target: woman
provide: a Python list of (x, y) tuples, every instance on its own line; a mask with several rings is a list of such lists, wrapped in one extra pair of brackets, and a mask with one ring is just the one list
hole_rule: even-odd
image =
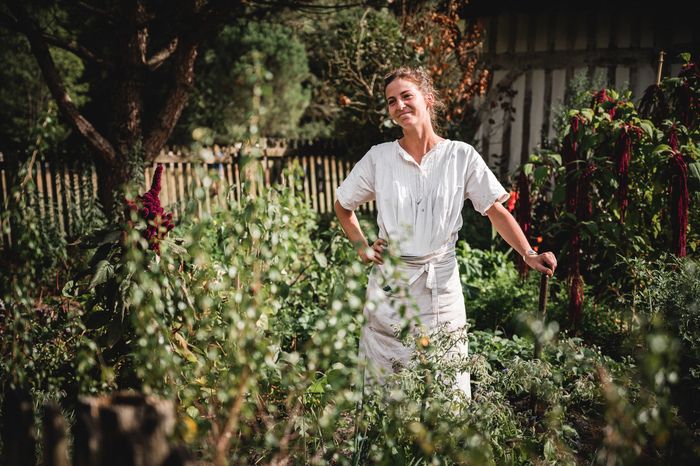
[[(420, 323), (429, 330), (457, 331), (466, 325), (465, 307), (455, 254), (455, 243), (462, 224), (461, 211), (465, 200), (469, 198), (477, 211), (488, 217), (497, 231), (531, 268), (552, 276), (557, 264), (555, 256), (550, 251), (539, 255), (534, 251), (516, 221), (502, 205), (510, 197), (477, 152), (465, 142), (447, 140), (436, 134), (433, 125), (435, 110), (440, 104), (430, 79), (423, 70), (401, 67), (385, 76), (385, 93), (390, 117), (403, 129), (403, 137), (398, 140), (373, 146), (357, 164), (337, 190), (335, 210), (341, 225), (363, 262), (375, 264), (368, 283), (365, 323), (360, 337), (360, 352), (379, 373), (391, 372), (408, 361), (412, 352), (397, 339), (396, 330), (403, 324), (399, 308), (413, 305)], [(376, 199), (379, 237), (370, 247), (360, 227), (354, 211), (360, 204)], [(395, 249), (400, 259), (398, 268), (404, 278), (402, 284), (392, 280), (384, 270), (383, 254), (387, 245)], [(457, 376), (456, 384), (467, 396), (471, 396), (469, 373)], [(404, 286), (408, 291), (408, 299), (392, 293)], [(458, 352), (466, 356), (466, 343)]]

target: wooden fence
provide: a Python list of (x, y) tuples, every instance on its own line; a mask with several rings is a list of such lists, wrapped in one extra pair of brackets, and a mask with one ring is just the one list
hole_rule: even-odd
[[(590, 79), (598, 76), (610, 86), (631, 90), (634, 101), (638, 102), (647, 86), (655, 82), (659, 51), (667, 52), (662, 74), (676, 76), (681, 65), (677, 57), (678, 52), (692, 52), (695, 58), (700, 50), (700, 29), (696, 25), (696, 15), (679, 13), (683, 9), (679, 2), (670, 2), (663, 8), (631, 8), (627, 2), (612, 2), (603, 9), (594, 3), (550, 2), (481, 2), (469, 3), (470, 13), (479, 17), (485, 29), (482, 59), (492, 73), (492, 84), (486, 96), (475, 99), (475, 105), (484, 109), (479, 129), (475, 136), (475, 144), (502, 181), (527, 159), (544, 137), (550, 139), (555, 136), (554, 117), (561, 108), (567, 86), (576, 74), (585, 73)], [(497, 98), (501, 97), (515, 112), (503, 110)], [(510, 89), (508, 93), (498, 92), (501, 88)]]
[[(249, 149), (216, 146), (201, 149), (197, 155), (180, 151), (163, 151), (153, 163), (145, 168), (145, 183), (141, 192), (149, 188), (156, 165), (164, 165), (160, 198), (165, 209), (173, 212), (175, 218), (181, 217), (189, 201), (196, 202), (198, 215), (212, 212), (217, 204), (240, 199), (243, 192), (256, 192), (256, 184), (263, 183), (266, 187), (278, 182), (292, 187), (300, 183), (304, 198), (314, 210), (322, 214), (333, 212), (336, 188), (350, 172), (356, 161), (340, 155), (333, 146), (319, 143), (293, 141), (287, 144), (266, 144), (254, 152), (259, 163), (255, 174), (255, 163), (245, 163)], [(66, 165), (37, 160), (32, 167), (31, 177), (36, 187), (36, 196), (29, 198), (38, 216), (56, 226), (69, 237), (75, 234), (75, 224), (89, 214), (88, 209), (94, 208), (94, 200), (97, 196), (97, 176), (94, 166), (90, 164)], [(0, 205), (3, 209), (12, 188), (8, 185), (11, 176), (4, 162), (0, 158)], [(283, 176), (284, 169), (298, 163), (301, 180)], [(375, 212), (373, 201), (360, 208), (365, 212)], [(2, 242), (11, 241), (11, 235)]]
[[(77, 402), (73, 424), (70, 429), (58, 405), (54, 401), (44, 404), (41, 414), (41, 436), (37, 431), (35, 424), (34, 401), (27, 390), (4, 387), (0, 417), (3, 421), (0, 430), (0, 464), (7, 466), (32, 466), (38, 464), (45, 466), (162, 466), (194, 466), (191, 453), (182, 445), (171, 443), (170, 439), (175, 429), (176, 421), (175, 407), (172, 401), (151, 397), (135, 392), (117, 392), (96, 397), (81, 397)], [(37, 445), (41, 441), (43, 458), (37, 461)], [(68, 453), (71, 444), (72, 455)]]

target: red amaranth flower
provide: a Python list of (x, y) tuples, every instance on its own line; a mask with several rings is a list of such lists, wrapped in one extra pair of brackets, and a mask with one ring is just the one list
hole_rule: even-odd
[(512, 213), (514, 211), (518, 197), (519, 196), (517, 191), (510, 191), (510, 196), (506, 204), (507, 211)]
[(582, 195), (587, 197), (587, 189), (585, 185), (581, 193), (581, 181), (584, 176), (580, 176), (578, 171), (581, 162), (578, 143), (582, 120), (581, 115), (575, 115), (571, 121), (571, 127), (563, 141), (562, 155), (566, 170), (565, 180), (566, 184), (566, 206), (567, 212), (574, 216), (576, 220), (569, 238), (567, 264), (567, 277), (570, 283), (569, 294), (569, 319), (573, 328), (577, 327), (581, 317), (583, 296), (580, 273), (580, 239), (579, 224), (581, 213)]
[(651, 84), (645, 91), (638, 107), (639, 116), (650, 119), (658, 126), (668, 115), (670, 110), (666, 96), (660, 86), (656, 84)]
[(641, 135), (641, 129), (632, 125), (624, 124), (621, 128), (615, 147), (616, 169), (618, 177), (618, 192), (617, 194), (620, 205), (620, 212), (621, 222), (624, 224), (625, 214), (628, 204), (628, 192), (629, 166), (631, 161), (633, 142), (633, 138), (635, 135), (638, 139)]
[(689, 203), (688, 178), (688, 166), (680, 150), (675, 126), (672, 126), (669, 136), (669, 144), (672, 148), (671, 165), (671, 183), (669, 187), (670, 195), (670, 202), (671, 222), (673, 235), (674, 253), (679, 257), (686, 257), (686, 251)]
[(617, 103), (612, 97), (607, 94), (607, 89), (604, 88), (594, 94), (591, 104), (591, 107), (598, 105), (602, 106), (608, 113), (611, 119), (614, 119), (617, 107)]
[(172, 219), (172, 213), (166, 213), (160, 203), (159, 195), (161, 187), (161, 177), (163, 169), (163, 165), (158, 165), (153, 176), (151, 187), (148, 191), (141, 196), (138, 196), (136, 202), (126, 199), (128, 210), (137, 210), (140, 216), (149, 224), (143, 233), (145, 238), (149, 244), (149, 248), (160, 254), (160, 242), (174, 226)]
[(572, 275), (569, 284), (569, 319), (573, 326), (573, 328), (577, 328), (581, 319), (584, 295), (583, 290), (583, 280), (578, 270)]

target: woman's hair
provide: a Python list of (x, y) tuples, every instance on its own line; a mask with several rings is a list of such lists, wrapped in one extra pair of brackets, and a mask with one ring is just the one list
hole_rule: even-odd
[(434, 86), (432, 80), (428, 74), (422, 67), (414, 68), (405, 66), (394, 69), (384, 76), (384, 86), (385, 88), (393, 81), (397, 79), (403, 79), (414, 83), (424, 95), (433, 94), (433, 105), (429, 108), (432, 123), (436, 125), (436, 113), (442, 111), (445, 106)]

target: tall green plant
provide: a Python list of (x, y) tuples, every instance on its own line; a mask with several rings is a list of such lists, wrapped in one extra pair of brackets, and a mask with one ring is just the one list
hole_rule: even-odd
[[(569, 321), (576, 329), (581, 321), (584, 282), (591, 285), (600, 302), (622, 302), (633, 291), (634, 283), (629, 282), (625, 262), (618, 257), (639, 257), (654, 258), (666, 251), (680, 252), (679, 238), (684, 237), (689, 252), (695, 252), (700, 245), (697, 217), (688, 211), (688, 199), (700, 199), (700, 151), (697, 144), (700, 138), (696, 123), (683, 113), (688, 105), (696, 105), (698, 91), (695, 65), (687, 62), (679, 78), (667, 78), (661, 86), (671, 95), (678, 95), (678, 88), (687, 90), (691, 104), (671, 99), (665, 120), (655, 122), (640, 115), (629, 94), (620, 94), (610, 88), (588, 93), (589, 103), (586, 107), (570, 109), (567, 113), (568, 123), (562, 130), (560, 147), (534, 155), (521, 169), (533, 185), (534, 230), (544, 235), (547, 246), (561, 252), (563, 270), (569, 283), (570, 303)], [(685, 127), (683, 121), (693, 123)]]

